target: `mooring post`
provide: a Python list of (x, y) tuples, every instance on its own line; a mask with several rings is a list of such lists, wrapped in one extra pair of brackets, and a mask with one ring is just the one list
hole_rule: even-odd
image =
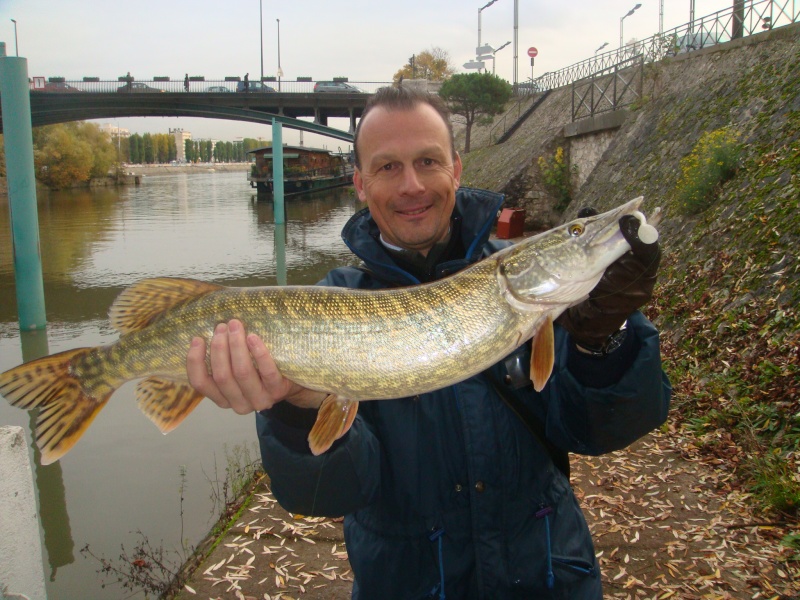
[(30, 99), (30, 89), (28, 81), (27, 58), (6, 56), (6, 44), (0, 41), (0, 100), (2, 108), (7, 181), (11, 220), (10, 218), (19, 325), (21, 330), (40, 329), (46, 327), (46, 320), (40, 247), (33, 151)]
[(273, 192), (274, 214), (275, 224), (281, 224), (285, 223), (284, 197), (284, 174), (283, 155), (282, 132), (282, 123), (276, 119), (272, 123), (272, 146), (273, 168)]

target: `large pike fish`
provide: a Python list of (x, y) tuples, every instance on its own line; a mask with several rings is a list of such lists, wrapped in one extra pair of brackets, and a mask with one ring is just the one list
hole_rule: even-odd
[(143, 378), (135, 390), (139, 407), (165, 434), (178, 426), (203, 398), (186, 382), (185, 359), (193, 335), (210, 339), (217, 324), (235, 318), (264, 339), (283, 375), (306, 387), (328, 393), (308, 440), (315, 455), (325, 451), (353, 422), (358, 401), (407, 397), (448, 386), (483, 371), (533, 336), (532, 379), (537, 390), (543, 389), (553, 367), (553, 320), (566, 308), (584, 299), (610, 264), (630, 249), (617, 224), (621, 216), (633, 213), (645, 223), (638, 198), (604, 214), (576, 220), (524, 240), (445, 279), (418, 286), (374, 291), (315, 286), (232, 288), (194, 280), (162, 278), (144, 280), (124, 290), (110, 307), (110, 323), (122, 334), (114, 344), (66, 351), (22, 364), (0, 375), (0, 393), (15, 407), (38, 410), (35, 436), (45, 465), (61, 458), (78, 440), (114, 392), (126, 381)]

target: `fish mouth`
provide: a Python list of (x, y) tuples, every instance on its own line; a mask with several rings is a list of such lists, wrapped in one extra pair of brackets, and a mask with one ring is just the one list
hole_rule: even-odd
[(626, 215), (635, 215), (640, 221), (644, 222), (644, 216), (639, 210), (644, 200), (644, 196), (640, 196), (620, 206), (607, 212), (591, 217), (576, 220), (579, 222), (582, 221), (586, 224), (589, 235), (587, 242), (594, 246), (601, 246), (612, 245), (624, 239), (620, 230), (618, 223), (620, 218)]

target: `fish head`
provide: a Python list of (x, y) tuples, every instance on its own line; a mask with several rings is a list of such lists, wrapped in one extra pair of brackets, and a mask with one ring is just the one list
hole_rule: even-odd
[(583, 300), (599, 281), (607, 267), (631, 248), (619, 229), (619, 218), (632, 213), (642, 220), (643, 216), (638, 210), (644, 198), (639, 197), (614, 209), (598, 215), (577, 219), (522, 241), (504, 251), (498, 258), (497, 275), (509, 303), (519, 310), (527, 311), (540, 309), (542, 305), (561, 305), (565, 308)]

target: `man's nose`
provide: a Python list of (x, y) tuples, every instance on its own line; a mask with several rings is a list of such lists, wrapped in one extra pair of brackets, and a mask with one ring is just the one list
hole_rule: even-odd
[(402, 179), (400, 183), (400, 192), (406, 194), (410, 195), (422, 193), (425, 189), (420, 176), (416, 169), (412, 166), (411, 166), (404, 169)]

